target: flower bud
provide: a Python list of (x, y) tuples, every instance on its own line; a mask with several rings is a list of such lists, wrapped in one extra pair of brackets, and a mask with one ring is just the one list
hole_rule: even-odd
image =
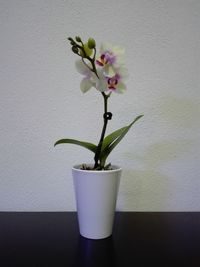
[(76, 36), (75, 39), (77, 42), (81, 42), (81, 38), (78, 36)]
[(83, 57), (91, 56), (93, 52), (92, 49), (89, 48), (87, 43), (83, 45), (83, 47), (85, 54), (80, 50), (80, 55)]
[(94, 49), (96, 45), (95, 40), (93, 38), (89, 38), (87, 44), (88, 48), (90, 49)]
[(72, 46), (76, 44), (74, 40), (70, 37), (67, 39), (71, 42), (70, 43)]
[(76, 46), (72, 46), (72, 51), (76, 54), (78, 54), (78, 48)]

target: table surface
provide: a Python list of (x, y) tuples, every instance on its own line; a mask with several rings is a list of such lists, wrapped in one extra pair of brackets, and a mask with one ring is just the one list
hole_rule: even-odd
[(100, 240), (91, 240), (80, 236), (78, 229), (77, 214), (74, 212), (0, 212), (0, 266), (5, 267), (9, 266), (46, 267), (54, 266), (59, 267), (65, 266), (66, 267), (95, 267), (118, 266), (122, 267), (143, 266), (158, 266), (162, 267), (167, 266), (200, 266), (200, 213), (196, 212), (116, 212), (113, 233), (111, 237)]

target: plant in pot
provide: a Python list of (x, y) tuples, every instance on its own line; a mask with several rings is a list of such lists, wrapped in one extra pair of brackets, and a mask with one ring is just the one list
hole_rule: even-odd
[(55, 144), (55, 146), (59, 144), (73, 144), (81, 146), (89, 150), (94, 153), (94, 162), (89, 164), (83, 164), (75, 165), (72, 169), (74, 184), (80, 234), (86, 238), (97, 239), (106, 238), (112, 234), (113, 223), (121, 173), (121, 167), (107, 163), (107, 158), (112, 151), (127, 133), (134, 123), (140, 119), (143, 115), (139, 115), (129, 124), (113, 132), (106, 136), (106, 130), (108, 121), (112, 119), (112, 114), (108, 109), (108, 100), (113, 93), (122, 93), (127, 89), (124, 81), (127, 77), (127, 71), (124, 65), (123, 57), (124, 53), (124, 49), (118, 46), (114, 46), (105, 43), (101, 44), (99, 53), (97, 55), (96, 44), (94, 38), (89, 38), (87, 42), (83, 42), (79, 36), (73, 38), (68, 38), (73, 52), (78, 58), (75, 64), (78, 72), (84, 76), (80, 85), (81, 91), (84, 93), (93, 87), (102, 95), (104, 104), (103, 121), (103, 126), (99, 141), (97, 145), (92, 143), (69, 138), (60, 139)]

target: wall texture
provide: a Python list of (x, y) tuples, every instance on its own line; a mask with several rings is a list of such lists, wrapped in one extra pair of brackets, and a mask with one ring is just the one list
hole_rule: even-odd
[(120, 187), (117, 210), (146, 211), (200, 211), (200, 121), (200, 0), (195, 0), (145, 0), (103, 0), (99, 1), (45, 0), (10, 0), (0, 2), (0, 87), (0, 210), (52, 211), (75, 210), (75, 204), (71, 172), (71, 166), (77, 163), (91, 162), (93, 155), (81, 148), (68, 145), (53, 147), (55, 140), (67, 136), (97, 143), (102, 125), (102, 99), (100, 94), (93, 89), (84, 96), (79, 89), (80, 76), (74, 69), (75, 56), (71, 52), (66, 37), (79, 35), (86, 39), (91, 36), (95, 38), (98, 44), (103, 41), (108, 41), (125, 46), (127, 53), (126, 61), (130, 74), (127, 93), (120, 95), (114, 94), (110, 100), (110, 109), (114, 115), (107, 131), (111, 131), (127, 124), (137, 115), (144, 114), (144, 118), (132, 129), (110, 157), (110, 161), (121, 166), (124, 170)]

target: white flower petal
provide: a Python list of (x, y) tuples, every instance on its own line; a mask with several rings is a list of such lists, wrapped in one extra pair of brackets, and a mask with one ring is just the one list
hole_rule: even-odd
[(129, 76), (127, 68), (124, 67), (124, 66), (120, 66), (122, 67), (118, 68), (116, 72), (120, 75), (121, 79), (125, 80), (125, 78), (126, 80)]
[(105, 65), (105, 67), (103, 67), (103, 70), (105, 74), (107, 77), (111, 77), (115, 75), (116, 73), (115, 68), (111, 65)]
[(99, 78), (96, 78), (95, 83), (96, 85), (95, 86), (98, 91), (103, 92), (108, 90), (108, 86), (106, 78), (102, 69), (101, 70), (97, 70), (97, 73)]
[(112, 45), (110, 43), (106, 42), (105, 42), (101, 44), (100, 48), (100, 52), (101, 54), (105, 52), (106, 51), (110, 51), (112, 47)]
[(119, 93), (124, 93), (124, 92), (126, 89), (126, 85), (124, 83), (120, 82), (119, 82), (116, 88), (116, 92)]
[(125, 48), (118, 46), (113, 46), (112, 51), (113, 49), (113, 53), (119, 56), (124, 56), (125, 52)]
[(86, 92), (90, 89), (92, 89), (90, 88), (94, 85), (93, 84), (89, 79), (85, 78), (81, 81), (80, 86), (81, 90), (84, 94)]
[(88, 76), (88, 75), (90, 72), (90, 71), (81, 60), (77, 60), (75, 63), (75, 66), (78, 72), (83, 75)]
[(99, 80), (99, 82), (95, 85), (97, 86), (95, 86), (98, 91), (103, 92), (104, 92), (108, 90), (107, 85), (107, 84)]

